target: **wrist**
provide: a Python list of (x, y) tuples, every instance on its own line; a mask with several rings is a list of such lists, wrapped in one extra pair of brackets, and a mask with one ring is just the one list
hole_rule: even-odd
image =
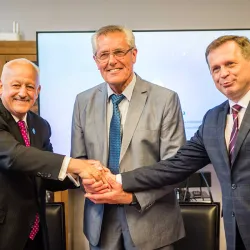
[(77, 162), (80, 160), (72, 158), (71, 158), (68, 165), (67, 172), (67, 173), (71, 173), (72, 175), (72, 173), (77, 174), (79, 174), (80, 170), (79, 172), (79, 166), (80, 162)]
[(138, 205), (138, 201), (134, 193), (132, 193), (131, 196), (131, 201), (129, 205), (131, 206), (135, 206)]

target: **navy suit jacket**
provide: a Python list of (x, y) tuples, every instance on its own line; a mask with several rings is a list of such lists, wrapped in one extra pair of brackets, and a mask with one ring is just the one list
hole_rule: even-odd
[(189, 176), (206, 165), (212, 163), (219, 179), (222, 191), (223, 209), (223, 214), (227, 245), (227, 250), (235, 250), (236, 223), (238, 224), (239, 230), (246, 248), (250, 250), (250, 156), (250, 104), (246, 111), (240, 128), (235, 147), (232, 166), (230, 166), (228, 154), (225, 141), (225, 134), (226, 118), (229, 111), (229, 103), (227, 101), (208, 111), (205, 116), (201, 125), (196, 133), (177, 153), (174, 157), (162, 161), (152, 166), (140, 168), (130, 172), (122, 173), (122, 181), (124, 190), (129, 192), (161, 187), (183, 181)]
[(4, 107), (0, 98), (0, 250), (22, 250), (28, 239), (28, 237), (37, 211), (40, 215), (40, 231), (42, 229), (44, 250), (49, 250), (45, 213), (45, 199), (46, 189), (53, 191), (64, 190), (70, 187), (74, 187), (67, 177), (64, 182), (58, 181), (58, 175), (61, 168), (64, 157), (63, 155), (53, 154), (47, 151), (52, 151), (52, 146), (49, 139), (51, 134), (50, 127), (47, 121), (32, 112), (28, 112), (27, 117), (27, 121), (30, 139), (31, 147), (26, 147), (18, 126), (11, 114)]

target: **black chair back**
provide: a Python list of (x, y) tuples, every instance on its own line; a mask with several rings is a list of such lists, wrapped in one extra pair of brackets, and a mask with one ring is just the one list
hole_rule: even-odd
[(219, 241), (220, 219), (220, 203), (215, 202), (213, 203), (191, 202), (185, 203), (180, 203), (181, 211), (183, 217), (186, 234), (186, 237), (178, 241), (175, 245), (175, 250), (219, 250)]
[(53, 250), (66, 250), (65, 223), (65, 218), (64, 203), (62, 202), (57, 202), (53, 203), (46, 203), (46, 216), (48, 229), (49, 241), (50, 249)]

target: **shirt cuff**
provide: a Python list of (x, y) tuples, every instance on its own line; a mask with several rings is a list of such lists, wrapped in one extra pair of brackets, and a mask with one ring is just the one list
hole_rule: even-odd
[(121, 185), (122, 183), (122, 178), (121, 174), (118, 174), (114, 177), (116, 177), (116, 182), (120, 183)]
[(58, 178), (61, 181), (65, 181), (63, 180), (67, 177), (73, 182), (75, 186), (79, 187), (80, 185), (79, 176), (77, 176), (76, 180), (71, 174), (67, 174), (67, 170), (71, 157), (69, 157), (65, 156), (63, 161), (61, 169), (59, 173)]

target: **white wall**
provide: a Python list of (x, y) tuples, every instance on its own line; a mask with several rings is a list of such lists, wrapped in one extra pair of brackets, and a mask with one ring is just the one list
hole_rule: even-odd
[(36, 31), (61, 30), (94, 30), (106, 24), (121, 24), (126, 25), (132, 29), (195, 29), (246, 28), (250, 28), (250, 17), (249, 13), (250, 7), (250, 0), (150, 0), (128, 0), (124, 1), (118, 0), (21, 0), (0, 0), (0, 32), (12, 31), (12, 21), (18, 21), (25, 40), (35, 40), (36, 35)]
[[(36, 40), (36, 31), (76, 30), (94, 30), (106, 24), (120, 24), (125, 25), (132, 29), (142, 30), (161, 29), (217, 29), (250, 28), (250, 0), (150, 0), (128, 0), (124, 1), (114, 0), (21, 0), (0, 0), (0, 32), (12, 32), (12, 21), (18, 21), (24, 40)], [(70, 235), (78, 244), (74, 244), (74, 250), (84, 248), (80, 246), (83, 242), (81, 230), (82, 216), (81, 218), (82, 211), (82, 207), (75, 207), (74, 214), (80, 214), (73, 219), (78, 222), (78, 228), (74, 235)], [(213, 186), (212, 190), (216, 200), (220, 201), (221, 199), (219, 184), (214, 172), (212, 172), (213, 178), (212, 180)], [(225, 244), (223, 227), (222, 225), (221, 236), (221, 250), (226, 250)]]

